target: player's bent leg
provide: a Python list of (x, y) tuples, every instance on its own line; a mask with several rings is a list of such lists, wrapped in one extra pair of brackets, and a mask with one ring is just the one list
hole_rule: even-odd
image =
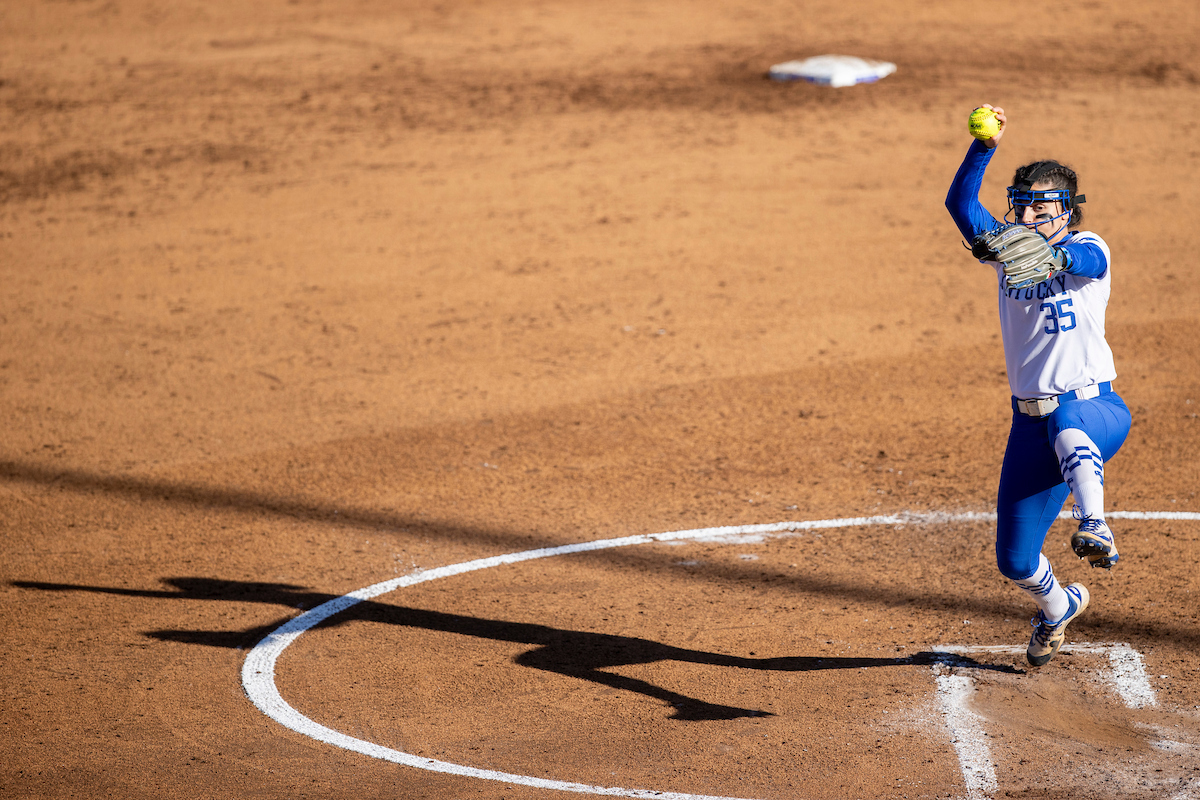
[(1072, 549), (1079, 558), (1087, 560), (1092, 567), (1110, 568), (1120, 560), (1113, 533), (1104, 518), (1104, 465), (1119, 449), (1128, 435), (1132, 419), (1120, 396), (1109, 394), (1097, 398), (1065, 403), (1051, 415), (1047, 431), (1059, 460), (1062, 477), (1075, 499), (1075, 516), (1081, 520), (1078, 531), (1071, 537)]
[(1063, 429), (1054, 440), (1054, 447), (1058, 457), (1063, 478), (1075, 500), (1074, 514), (1080, 521), (1079, 529), (1071, 538), (1072, 549), (1079, 558), (1086, 559), (1092, 567), (1111, 568), (1120, 559), (1112, 532), (1104, 519), (1104, 464), (1098, 445), (1080, 428)]

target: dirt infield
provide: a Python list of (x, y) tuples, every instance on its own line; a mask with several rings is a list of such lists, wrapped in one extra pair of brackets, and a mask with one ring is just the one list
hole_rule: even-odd
[[(1111, 651), (1079, 647), (1032, 671), (1017, 652), (943, 649), (1023, 646), (1032, 610), (994, 566), (990, 512), (1010, 414), (991, 272), (971, 262), (942, 203), (967, 144), (965, 116), (983, 101), (1005, 106), (1011, 126), (984, 185), (993, 212), (1015, 165), (1054, 156), (1079, 170), (1088, 221), (1114, 251), (1108, 333), (1135, 428), (1107, 473), (1107, 505), (1118, 512), (1200, 512), (1200, 281), (1191, 233), (1199, 216), (1200, 12), (1186, 0), (1029, 6), (1008, 18), (981, 3), (418, 2), (39, 0), (0, 7), (0, 390), (1, 798), (558, 798), (562, 790), (401, 765), (319, 741), (262, 713), (242, 683), (246, 655), (276, 627), (349, 592), (479, 558), (650, 533), (913, 513), (904, 524), (854, 524), (761, 537), (660, 541), (508, 564), (396, 588), (321, 621), (280, 654), (271, 686), (311, 723), (413, 757), (539, 780), (739, 798), (1200, 798), (1199, 520), (1118, 519), (1122, 561), (1111, 574), (1093, 574), (1070, 554), (1065, 520), (1045, 544), (1061, 578), (1087, 582), (1094, 602), (1068, 639), (1129, 646), (1153, 701), (1131, 702)], [(897, 73), (875, 84), (839, 89), (767, 81), (769, 65), (828, 52), (896, 62)], [(972, 757), (994, 772), (994, 785), (971, 776)]]

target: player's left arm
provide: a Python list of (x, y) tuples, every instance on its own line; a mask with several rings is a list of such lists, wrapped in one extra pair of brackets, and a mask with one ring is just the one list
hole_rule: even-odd
[(1109, 268), (1109, 256), (1105, 248), (1101, 247), (1097, 242), (1086, 236), (1076, 236), (1070, 241), (1057, 248), (1063, 251), (1067, 258), (1064, 271), (1072, 275), (1097, 279), (1102, 278)]

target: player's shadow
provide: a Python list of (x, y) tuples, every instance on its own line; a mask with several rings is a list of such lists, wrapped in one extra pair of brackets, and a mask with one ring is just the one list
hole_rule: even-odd
[[(41, 465), (0, 459), (0, 481), (27, 483), (86, 494), (101, 493), (147, 503), (160, 503), (172, 508), (286, 518), (338, 528), (462, 542), (468, 541), (506, 553), (518, 545), (523, 549), (556, 544), (520, 530), (433, 522), (411, 515), (267, 491), (99, 473), (78, 469), (56, 469)], [(782, 591), (805, 596), (820, 595), (893, 608), (904, 606), (929, 612), (960, 613), (999, 620), (1028, 613), (1019, 599), (998, 602), (988, 593), (962, 593), (903, 582), (892, 584), (831, 577), (819, 573), (779, 572), (751, 564), (716, 561), (689, 569), (689, 575), (710, 581), (772, 583)], [(1131, 621), (1121, 614), (1096, 608), (1077, 624), (1084, 630), (1102, 631), (1105, 636), (1171, 641), (1174, 645), (1200, 647), (1200, 634), (1191, 618), (1185, 615), (1177, 620), (1160, 616), (1144, 622)], [(572, 557), (591, 563), (636, 570), (659, 569), (661, 565), (626, 547), (579, 553)], [(235, 640), (243, 635), (229, 634)]]
[[(539, 624), (498, 620), (362, 600), (325, 620), (316, 627), (332, 627), (352, 621), (371, 622), (533, 646), (513, 659), (519, 665), (574, 678), (660, 700), (673, 708), (672, 719), (696, 721), (772, 716), (770, 711), (712, 703), (663, 688), (648, 682), (605, 670), (621, 667), (671, 661), (725, 668), (795, 672), (943, 664), (1014, 673), (1018, 671), (1010, 665), (981, 663), (965, 657), (927, 651), (901, 657), (885, 658), (822, 656), (750, 657), (683, 648), (637, 637), (562, 629)], [(19, 581), (12, 584), (20, 588), (51, 591), (80, 591), (148, 598), (206, 600), (279, 605), (294, 609), (311, 609), (336, 597), (284, 584), (227, 581), (196, 577), (166, 579), (175, 591), (163, 591)], [(281, 619), (271, 624), (238, 631), (163, 630), (146, 632), (146, 636), (161, 640), (224, 647), (249, 647), (287, 620)]]

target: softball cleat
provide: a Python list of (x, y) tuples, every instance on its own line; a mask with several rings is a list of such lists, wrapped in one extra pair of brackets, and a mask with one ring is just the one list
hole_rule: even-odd
[(1103, 519), (1087, 518), (1080, 523), (1078, 531), (1071, 538), (1072, 549), (1080, 559), (1086, 559), (1093, 568), (1109, 569), (1117, 563), (1119, 556), (1114, 540), (1114, 534)]
[(1069, 601), (1068, 611), (1063, 618), (1055, 622), (1048, 621), (1041, 610), (1030, 622), (1035, 628), (1027, 649), (1027, 659), (1030, 665), (1037, 667), (1043, 666), (1053, 658), (1064, 641), (1066, 626), (1087, 608), (1090, 598), (1088, 590), (1081, 583), (1073, 583), (1065, 588)]

